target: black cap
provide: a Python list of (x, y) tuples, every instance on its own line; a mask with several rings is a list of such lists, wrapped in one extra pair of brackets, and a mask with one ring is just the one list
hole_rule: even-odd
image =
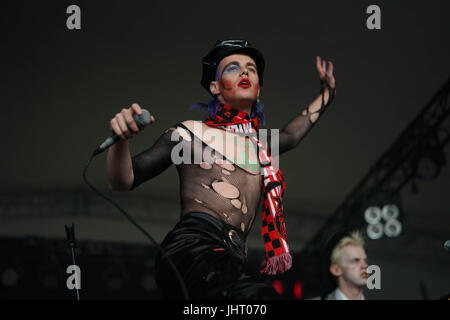
[(210, 82), (215, 81), (216, 71), (221, 60), (227, 56), (240, 53), (250, 56), (256, 62), (260, 86), (263, 86), (263, 75), (265, 63), (263, 55), (246, 40), (218, 40), (213, 48), (202, 60), (203, 69), (202, 74), (201, 84), (211, 95), (210, 88)]

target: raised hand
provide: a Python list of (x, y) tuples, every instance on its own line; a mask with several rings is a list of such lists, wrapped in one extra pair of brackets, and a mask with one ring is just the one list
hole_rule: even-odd
[(321, 59), (321, 57), (317, 56), (316, 59), (316, 66), (319, 76), (320, 80), (324, 81), (326, 85), (324, 89), (325, 89), (329, 88), (334, 89), (336, 85), (335, 80), (333, 73), (333, 63), (330, 61), (327, 62), (325, 59)]

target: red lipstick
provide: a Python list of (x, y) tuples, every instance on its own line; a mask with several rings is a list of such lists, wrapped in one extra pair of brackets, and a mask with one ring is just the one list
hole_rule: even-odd
[(252, 86), (250, 80), (247, 78), (242, 78), (238, 84), (239, 87), (246, 88), (250, 88)]

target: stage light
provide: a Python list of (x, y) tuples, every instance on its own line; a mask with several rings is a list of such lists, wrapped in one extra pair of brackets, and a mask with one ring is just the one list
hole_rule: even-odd
[(272, 287), (277, 291), (280, 296), (282, 296), (284, 291), (284, 287), (282, 281), (280, 280), (274, 280), (272, 283)]
[(391, 219), (387, 221), (384, 227), (384, 233), (389, 237), (395, 237), (399, 236), (402, 230), (402, 224), (396, 219)]
[(391, 219), (396, 219), (399, 217), (399, 213), (400, 211), (397, 205), (393, 204), (388, 204), (384, 205), (382, 210), (381, 211), (381, 215), (385, 221), (387, 221)]
[(359, 211), (363, 214), (366, 224), (366, 233), (369, 239), (376, 240), (382, 238), (385, 233), (389, 237), (396, 237), (401, 233), (402, 229), (401, 223), (402, 219), (402, 209), (400, 197), (398, 193), (380, 192), (376, 192), (368, 195), (362, 207), (365, 211)]
[(298, 281), (295, 281), (293, 291), (294, 291), (294, 295), (295, 299), (301, 299), (303, 295), (302, 288), (302, 286), (300, 280), (296, 280)]
[(383, 235), (383, 227), (382, 223), (378, 223), (376, 224), (369, 224), (367, 227), (366, 231), (367, 235), (370, 239), (375, 240), (380, 239)]
[(377, 206), (370, 206), (365, 210), (364, 215), (365, 221), (369, 224), (376, 224), (380, 222), (381, 218), (382, 210)]

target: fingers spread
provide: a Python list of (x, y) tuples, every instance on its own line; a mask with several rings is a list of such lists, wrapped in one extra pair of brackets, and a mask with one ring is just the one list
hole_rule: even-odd
[(333, 72), (333, 68), (334, 68), (332, 63), (330, 60), (328, 63), (327, 75), (332, 76)]
[(316, 58), (316, 66), (319, 71), (321, 68), (321, 59), (318, 55)]
[(318, 55), (316, 58), (316, 67), (319, 74), (320, 79), (322, 79), (325, 75), (325, 69), (323, 69), (322, 65), (322, 61), (320, 57)]

